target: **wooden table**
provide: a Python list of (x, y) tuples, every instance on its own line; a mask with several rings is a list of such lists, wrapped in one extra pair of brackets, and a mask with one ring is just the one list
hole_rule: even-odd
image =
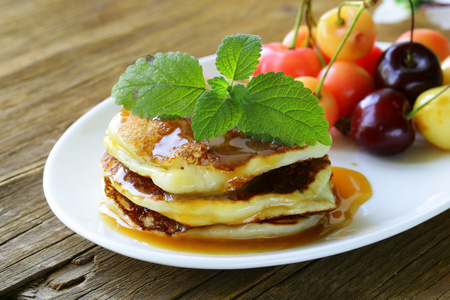
[[(3, 0), (0, 6), (0, 297), (28, 299), (61, 298), (166, 299), (261, 298), (265, 299), (326, 298), (340, 299), (397, 298), (441, 299), (450, 298), (449, 211), (401, 234), (362, 248), (330, 257), (288, 265), (242, 270), (204, 270), (179, 268), (143, 262), (117, 254), (96, 245), (71, 231), (55, 217), (44, 198), (42, 176), (47, 156), (57, 140), (72, 123), (98, 103), (109, 96), (111, 88), (125, 68), (137, 58), (149, 53), (175, 51), (187, 52), (196, 57), (201, 57), (215, 52), (223, 37), (236, 33), (259, 34), (265, 42), (281, 40), (293, 24), (299, 2), (294, 0), (272, 1), (227, 1), (135, 0), (121, 1)], [(378, 40), (390, 41), (409, 28), (409, 21), (394, 25), (378, 25)], [(332, 5), (315, 0), (314, 9), (317, 17)], [(429, 23), (421, 12), (417, 14), (417, 27), (438, 28)], [(449, 39), (450, 31), (442, 31)]]

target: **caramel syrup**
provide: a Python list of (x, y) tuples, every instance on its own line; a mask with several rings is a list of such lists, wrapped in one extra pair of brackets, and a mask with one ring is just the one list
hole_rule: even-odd
[[(256, 140), (250, 137), (234, 128), (219, 137), (207, 139), (201, 142), (196, 142), (191, 126), (191, 118), (176, 119), (172, 121), (155, 119), (149, 120), (132, 115), (130, 111), (122, 109), (114, 118), (109, 126), (110, 130), (117, 132), (123, 129), (122, 137), (136, 129), (134, 126), (145, 128), (152, 123), (154, 137), (161, 136), (161, 139), (156, 143), (146, 141), (152, 145), (151, 154), (153, 159), (157, 159), (161, 161), (166, 161), (177, 155), (176, 152), (180, 147), (185, 146), (184, 154), (189, 153), (189, 150), (198, 148), (197, 153), (205, 155), (208, 153), (208, 157), (218, 160), (222, 168), (232, 170), (247, 163), (251, 157), (266, 157), (308, 147), (300, 147), (296, 145), (290, 147), (283, 144), (280, 145), (274, 142), (269, 143)], [(139, 133), (134, 132), (134, 137), (138, 137), (139, 142), (130, 141), (131, 144), (138, 145), (141, 143), (145, 144), (147, 132), (139, 130)], [(208, 164), (214, 163), (209, 160)]]
[(333, 173), (332, 179), (337, 202), (337, 207), (332, 211), (327, 213), (327, 222), (308, 230), (292, 236), (273, 238), (263, 238), (239, 240), (211, 239), (206, 239), (171, 236), (163, 236), (147, 231), (139, 230), (131, 228), (117, 216), (109, 210), (101, 208), (101, 218), (104, 223), (114, 230), (133, 239), (146, 243), (154, 247), (183, 252), (209, 254), (238, 254), (275, 251), (292, 248), (322, 240), (331, 234), (348, 225), (359, 207), (372, 196), (371, 186), (365, 176), (356, 171), (338, 167), (332, 167)]

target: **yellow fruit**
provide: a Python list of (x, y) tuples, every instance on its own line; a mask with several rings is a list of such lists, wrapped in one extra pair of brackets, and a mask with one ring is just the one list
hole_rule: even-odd
[[(422, 108), (414, 115), (413, 120), (417, 128), (425, 138), (427, 141), (436, 146), (443, 149), (450, 150), (450, 89), (448, 89), (430, 103), (426, 105)], [(429, 101), (438, 93), (446, 87), (442, 86), (440, 87), (432, 88), (422, 93), (417, 99), (414, 105), (414, 109)]]

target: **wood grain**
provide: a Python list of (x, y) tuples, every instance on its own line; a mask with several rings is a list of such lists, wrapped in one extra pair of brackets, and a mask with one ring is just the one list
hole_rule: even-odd
[[(293, 25), (299, 1), (237, 1), (209, 0), (187, 1), (175, 0), (121, 1), (5, 0), (0, 2), (0, 277), (0, 298), (25, 299), (150, 299), (296, 299), (346, 298), (365, 299), (441, 299), (450, 298), (449, 211), (444, 213), (408, 231), (378, 243), (335, 256), (290, 265), (246, 270), (202, 270), (178, 268), (143, 262), (117, 254), (93, 244), (65, 227), (54, 215), (46, 203), (42, 186), (42, 173), (49, 152), (63, 132), (78, 118), (109, 95), (111, 88), (125, 68), (137, 58), (149, 53), (180, 51), (199, 57), (214, 53), (223, 37), (240, 32), (260, 35), (264, 42), (280, 40)], [(392, 41), (410, 26), (406, 21), (394, 26), (378, 25), (379, 40)], [(318, 1), (314, 3), (317, 17), (334, 4)], [(419, 11), (417, 18), (419, 26), (440, 29), (429, 23)], [(442, 32), (450, 39), (450, 31)]]

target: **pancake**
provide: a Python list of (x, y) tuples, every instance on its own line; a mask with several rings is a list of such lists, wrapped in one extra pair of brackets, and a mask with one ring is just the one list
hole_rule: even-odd
[(181, 119), (173, 121), (143, 118), (132, 115), (129, 111), (121, 110), (111, 121), (104, 139), (104, 143), (106, 150), (128, 168), (134, 172), (144, 177), (151, 178), (156, 185), (169, 194), (217, 194), (237, 190), (245, 183), (266, 172), (304, 160), (323, 157), (328, 151), (330, 147), (318, 143), (314, 146), (307, 145), (303, 147), (295, 146), (290, 147), (273, 143), (259, 142), (234, 129), (219, 137), (199, 142), (194, 139), (189, 119)]
[(107, 197), (102, 202), (102, 206), (113, 213), (125, 222), (129, 227), (140, 230), (152, 231), (157, 234), (172, 236), (186, 236), (192, 238), (205, 238), (209, 239), (213, 238), (224, 239), (247, 239), (266, 238), (288, 236), (304, 231), (326, 221), (325, 213), (284, 216), (261, 221), (238, 225), (216, 225), (197, 227), (190, 227), (175, 221), (147, 208), (137, 205), (118, 192), (111, 184), (108, 178), (105, 178), (105, 193)]
[(330, 162), (327, 156), (302, 161), (267, 172), (242, 185), (239, 189), (216, 195), (190, 194), (173, 194), (165, 191), (155, 184), (152, 179), (138, 174), (129, 169), (117, 159), (106, 152), (101, 159), (101, 163), (107, 185), (136, 205), (151, 210), (168, 218), (189, 227), (195, 227), (215, 225), (241, 225), (288, 216), (309, 214), (331, 210), (335, 208), (335, 201), (330, 180), (331, 174)]
[(111, 185), (111, 181), (105, 176), (105, 184), (104, 191), (107, 198), (103, 199), (102, 204), (106, 206), (111, 211), (127, 223), (131, 228), (149, 230), (166, 234), (171, 235), (182, 232), (186, 232), (189, 228), (189, 227), (177, 222), (149, 209), (136, 205), (120, 193)]

